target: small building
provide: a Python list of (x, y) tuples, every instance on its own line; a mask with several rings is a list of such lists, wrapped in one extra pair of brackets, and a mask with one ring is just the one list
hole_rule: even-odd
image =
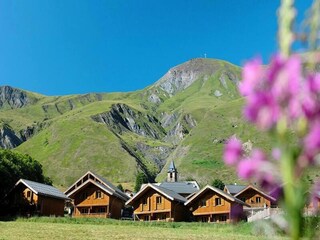
[(244, 217), (243, 210), (243, 206), (251, 207), (249, 205), (226, 192), (214, 187), (207, 185), (207, 186), (191, 197), (184, 205), (189, 208), (193, 215), (195, 221), (206, 222), (227, 222), (236, 221)]
[(250, 205), (252, 211), (260, 210), (265, 208), (276, 207), (277, 203), (276, 199), (256, 187), (252, 185), (248, 185), (243, 189), (234, 195), (234, 196)]
[(97, 217), (121, 219), (121, 212), (125, 205), (125, 203), (129, 198), (126, 194), (116, 187), (110, 182), (101, 176), (88, 170), (88, 172), (80, 178), (71, 186), (65, 191), (66, 195), (73, 200), (74, 209), (73, 214), (74, 217)]
[(160, 221), (184, 221), (189, 220), (190, 215), (188, 209), (184, 205), (186, 198), (171, 190), (152, 184), (146, 184), (141, 190), (128, 201), (126, 203), (127, 205), (131, 205), (134, 211), (135, 219), (139, 219), (141, 221), (153, 221), (151, 220)]
[(15, 185), (6, 198), (8, 202), (8, 213), (11, 215), (16, 215), (29, 216), (33, 215), (46, 216), (64, 216), (64, 211), (65, 201), (70, 199), (67, 196), (53, 186), (48, 185), (24, 179), (20, 179)]

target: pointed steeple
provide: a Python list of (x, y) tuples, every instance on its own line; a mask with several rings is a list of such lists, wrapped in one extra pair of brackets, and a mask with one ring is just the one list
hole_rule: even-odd
[(167, 177), (167, 182), (177, 182), (178, 180), (178, 174), (177, 170), (173, 161), (172, 160), (169, 166)]
[(176, 172), (177, 171), (175, 166), (174, 161), (171, 161), (170, 165), (169, 166), (168, 172)]

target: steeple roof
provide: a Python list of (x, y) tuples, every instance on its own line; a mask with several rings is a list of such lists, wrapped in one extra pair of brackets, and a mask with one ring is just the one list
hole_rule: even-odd
[(169, 172), (177, 172), (174, 162), (175, 161), (171, 161), (168, 171)]

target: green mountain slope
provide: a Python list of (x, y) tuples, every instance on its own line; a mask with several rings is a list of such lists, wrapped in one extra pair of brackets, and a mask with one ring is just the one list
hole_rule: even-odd
[[(224, 61), (209, 59), (193, 59), (171, 69), (156, 83), (142, 90), (128, 93), (95, 94), (75, 95), (56, 97), (48, 97), (12, 88), (18, 96), (23, 93), (26, 104), (10, 104), (8, 100), (0, 109), (0, 122), (9, 128), (21, 142), (16, 144), (16, 150), (30, 155), (42, 163), (46, 175), (52, 178), (55, 184), (65, 188), (87, 170), (92, 170), (105, 176), (113, 182), (132, 183), (138, 171), (143, 171), (151, 181), (164, 179), (168, 161), (174, 160), (182, 178), (194, 178), (205, 184), (217, 177), (229, 182), (237, 179), (232, 170), (225, 167), (221, 160), (223, 144), (227, 138), (235, 134), (247, 142), (248, 147), (253, 143), (268, 148), (267, 140), (244, 122), (241, 116), (241, 109), (243, 102), (236, 89), (240, 79), (240, 68)], [(1, 98), (0, 93), (0, 99), (15, 99), (5, 95)], [(11, 147), (4, 143), (2, 147)]]

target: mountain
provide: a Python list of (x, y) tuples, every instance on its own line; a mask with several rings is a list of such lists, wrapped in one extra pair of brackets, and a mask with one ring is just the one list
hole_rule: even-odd
[(138, 91), (126, 93), (97, 93), (50, 97), (6, 86), (0, 88), (0, 148), (13, 148), (17, 151), (27, 153), (42, 163), (46, 175), (52, 178), (56, 185), (66, 187), (88, 170), (96, 171), (116, 183), (133, 183), (138, 171), (143, 171), (151, 181), (164, 179), (168, 163), (174, 159), (181, 179), (193, 178), (204, 184), (209, 183), (215, 178), (219, 178), (227, 182), (234, 181), (236, 177), (232, 169), (226, 168), (221, 159), (224, 141), (235, 134), (247, 142), (249, 149), (253, 143), (268, 148), (268, 139), (246, 123), (242, 118), (241, 111), (243, 100), (236, 89), (241, 77), (241, 68), (224, 61), (201, 58), (196, 58), (172, 68), (160, 79), (152, 85)]

